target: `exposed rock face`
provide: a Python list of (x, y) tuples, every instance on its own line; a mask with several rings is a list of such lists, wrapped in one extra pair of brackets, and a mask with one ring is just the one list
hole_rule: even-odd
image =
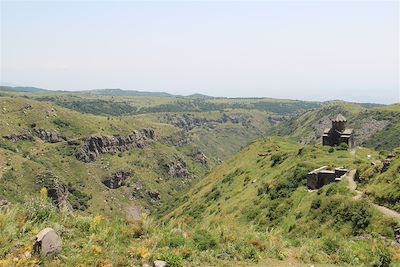
[(61, 239), (55, 232), (52, 228), (45, 228), (37, 234), (34, 240), (33, 249), (34, 254), (39, 255), (43, 257), (51, 257), (58, 253), (62, 250), (62, 241)]
[(394, 154), (389, 154), (387, 158), (383, 161), (383, 166), (381, 170), (381, 174), (382, 173), (388, 170), (391, 164), (396, 157), (396, 155)]
[(66, 140), (66, 137), (62, 136), (61, 134), (57, 132), (53, 132), (42, 129), (35, 129), (34, 131), (37, 136), (42, 140), (46, 142), (53, 143), (61, 142)]
[(168, 176), (173, 177), (185, 178), (189, 177), (189, 170), (188, 172), (186, 161), (185, 163), (182, 159), (178, 159), (176, 160), (168, 163), (164, 166), (166, 167)]
[(104, 181), (103, 182), (104, 185), (111, 189), (115, 189), (120, 187), (123, 186), (125, 181), (132, 176), (132, 173), (124, 171), (119, 171), (115, 173), (110, 177)]
[(165, 137), (161, 140), (162, 143), (175, 146), (176, 147), (181, 147), (191, 143), (192, 141), (190, 137), (186, 132), (183, 131), (179, 133), (171, 136)]
[(361, 125), (357, 130), (355, 134), (355, 137), (359, 144), (360, 143), (361, 143), (369, 138), (375, 134), (381, 131), (388, 126), (390, 122), (386, 120), (378, 120), (371, 118), (367, 118), (369, 119), (364, 119), (361, 121)]
[(200, 151), (195, 151), (192, 155), (193, 159), (198, 162), (204, 165), (206, 165), (208, 160), (204, 153)]
[(69, 191), (67, 186), (59, 181), (58, 180), (58, 179), (51, 174), (47, 173), (42, 175), (38, 178), (36, 182), (39, 186), (40, 187), (44, 187), (47, 189), (48, 193), (48, 197), (50, 197), (55, 205), (61, 210), (64, 211), (69, 211), (73, 210), (68, 200), (69, 195)]
[(230, 122), (234, 124), (242, 124), (243, 126), (247, 126), (251, 125), (251, 120), (249, 116), (241, 115), (230, 116), (224, 113), (219, 119), (213, 120), (208, 119), (204, 118), (198, 118), (191, 114), (184, 114), (181, 116), (168, 114), (161, 118), (161, 120), (167, 123), (186, 130), (186, 131), (190, 131), (197, 127), (202, 127), (215, 128), (219, 124)]
[(24, 141), (33, 141), (33, 137), (28, 133), (23, 133), (19, 134), (13, 134), (4, 136), (2, 137), (13, 142)]
[(150, 129), (144, 129), (140, 131), (135, 131), (126, 137), (118, 136), (119, 135), (111, 136), (94, 136), (89, 138), (86, 143), (79, 151), (76, 155), (76, 158), (79, 160), (87, 163), (95, 161), (100, 154), (123, 152), (133, 148), (142, 148), (149, 144), (149, 140), (155, 140), (155, 135), (154, 130)]

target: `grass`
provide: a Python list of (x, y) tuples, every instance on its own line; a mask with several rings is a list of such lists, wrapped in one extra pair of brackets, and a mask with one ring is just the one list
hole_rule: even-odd
[[(237, 229), (253, 229), (257, 234), (271, 231), (283, 242), (277, 249), (275, 257), (284, 259), (288, 257), (286, 249), (290, 251), (301, 250), (301, 260), (305, 262), (358, 265), (371, 263), (379, 260), (376, 255), (382, 248), (387, 246), (394, 237), (394, 229), (398, 223), (389, 219), (384, 219), (365, 201), (354, 201), (344, 181), (328, 185), (315, 192), (308, 192), (305, 186), (307, 173), (313, 169), (325, 165), (332, 167), (342, 166), (349, 169), (357, 168), (361, 174), (371, 166), (366, 156), (380, 157), (377, 152), (363, 148), (357, 149), (354, 154), (344, 150), (336, 150), (330, 153), (328, 147), (312, 146), (304, 146), (279, 138), (272, 138), (253, 143), (202, 180), (189, 191), (189, 197), (182, 200), (183, 204), (164, 219), (173, 218), (190, 222), (195, 226), (206, 226), (212, 229), (222, 227)], [(380, 237), (384, 237), (389, 242), (375, 247)], [(392, 251), (389, 258), (394, 261), (397, 252)], [(367, 241), (359, 237), (365, 235), (372, 235)]]

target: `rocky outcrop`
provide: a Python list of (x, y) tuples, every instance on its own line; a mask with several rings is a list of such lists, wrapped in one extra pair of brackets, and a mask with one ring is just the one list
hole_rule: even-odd
[(60, 210), (65, 211), (71, 211), (72, 207), (68, 200), (69, 194), (70, 193), (67, 186), (59, 181), (59, 180), (50, 173), (46, 173), (40, 176), (39, 176), (35, 183), (37, 183), (39, 188), (45, 187), (47, 189), (48, 195), (53, 202)]
[(386, 120), (378, 120), (371, 118), (366, 118), (362, 120), (361, 119), (360, 126), (355, 133), (355, 137), (359, 144), (363, 142), (374, 135), (375, 134), (381, 131), (387, 127), (390, 123), (390, 121)]
[(165, 144), (170, 145), (177, 147), (181, 147), (189, 144), (193, 142), (192, 141), (190, 137), (186, 131), (185, 133), (182, 129), (182, 131), (173, 135), (162, 138), (161, 142)]
[(140, 131), (135, 131), (130, 134), (126, 137), (121, 136), (117, 135), (111, 136), (94, 136), (89, 138), (86, 142), (84, 146), (80, 149), (76, 155), (77, 159), (86, 163), (92, 162), (96, 160), (99, 155), (109, 153), (113, 154), (119, 152), (123, 152), (129, 150), (133, 148), (143, 148), (148, 145), (150, 141), (156, 139), (155, 133), (153, 129), (144, 129)]
[(64, 136), (57, 132), (54, 132), (42, 129), (34, 129), (35, 134), (42, 140), (46, 142), (52, 143), (56, 143), (67, 140)]
[(124, 185), (126, 180), (133, 176), (131, 172), (123, 171), (119, 171), (115, 173), (110, 177), (103, 181), (102, 183), (106, 186), (111, 189), (116, 189)]
[(161, 118), (162, 121), (175, 126), (183, 129), (187, 131), (191, 131), (193, 129), (197, 127), (201, 127), (214, 128), (219, 124), (226, 123), (241, 124), (244, 126), (251, 126), (251, 120), (249, 116), (244, 115), (240, 114), (234, 115), (228, 115), (225, 113), (219, 118), (214, 120), (210, 119), (196, 117), (191, 114), (182, 114), (184, 115), (168, 114)]
[(33, 250), (34, 255), (39, 255), (43, 257), (51, 257), (58, 253), (62, 250), (62, 241), (60, 237), (58, 236), (52, 228), (45, 228), (36, 235), (34, 239)]
[(173, 161), (172, 161), (165, 164), (165, 167), (167, 171), (168, 176), (173, 177), (184, 178), (188, 178), (189, 176), (189, 170), (188, 172), (186, 161), (185, 163), (182, 159), (178, 159)]
[(193, 159), (197, 162), (201, 163), (203, 165), (207, 165), (208, 159), (204, 153), (198, 150), (199, 151), (195, 151), (192, 155)]
[(13, 142), (26, 141), (33, 141), (33, 137), (28, 133), (22, 133), (20, 134), (12, 134), (3, 136), (3, 138), (4, 138), (8, 140)]
[(396, 158), (396, 154), (392, 153), (393, 154), (389, 154), (386, 159), (382, 161), (383, 165), (382, 170), (381, 168), (381, 173), (382, 173), (388, 170), (391, 164), (395, 159)]
[(147, 192), (151, 200), (151, 201), (156, 202), (157, 202), (161, 200), (161, 196), (159, 192), (155, 191), (149, 191)]

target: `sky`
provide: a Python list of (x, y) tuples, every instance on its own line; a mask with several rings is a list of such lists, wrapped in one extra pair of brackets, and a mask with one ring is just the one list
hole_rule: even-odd
[(118, 88), (130, 90), (159, 91), (185, 95), (199, 93), (215, 96), (240, 97), (270, 97), (309, 100), (328, 100), (339, 99), (358, 102), (393, 103), (400, 102), (399, 1), (279, 1), (235, 2), (185, 1), (172, 2), (162, 1), (47, 1), (0, 1), (0, 51), (0, 83), (63, 90), (80, 90), (106, 88)]

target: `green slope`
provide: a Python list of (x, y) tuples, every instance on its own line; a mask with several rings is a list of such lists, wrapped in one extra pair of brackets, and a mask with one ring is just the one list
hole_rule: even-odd
[[(216, 169), (192, 188), (187, 195), (181, 198), (182, 205), (166, 217), (166, 219), (175, 218), (189, 222), (194, 226), (198, 225), (214, 228), (224, 227), (239, 235), (242, 230), (251, 229), (268, 239), (274, 236), (282, 239), (285, 246), (283, 254), (287, 255), (301, 251), (302, 260), (324, 263), (355, 264), (371, 265), (376, 260), (373, 255), (374, 244), (383, 237), (387, 240), (386, 247), (393, 240), (396, 223), (390, 219), (385, 219), (364, 200), (353, 200), (351, 192), (347, 189), (345, 181), (328, 185), (315, 192), (309, 192), (306, 187), (306, 174), (313, 169), (325, 165), (332, 167), (342, 166), (350, 169), (357, 168), (361, 174), (371, 166), (367, 159), (367, 154), (380, 158), (377, 153), (369, 149), (359, 148), (354, 152), (339, 150), (331, 151), (328, 147), (310, 146), (302, 146), (294, 142), (276, 138), (256, 142)], [(365, 235), (370, 236), (366, 241), (360, 237)]]

